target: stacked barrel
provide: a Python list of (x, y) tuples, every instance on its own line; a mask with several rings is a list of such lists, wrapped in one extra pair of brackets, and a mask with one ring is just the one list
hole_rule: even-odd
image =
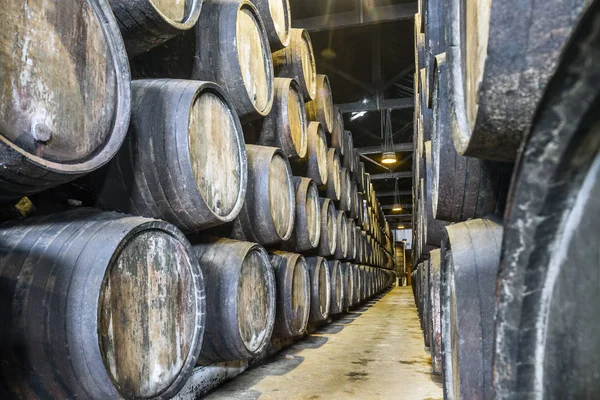
[(391, 286), (394, 282), (391, 232), (340, 112), (335, 108), (327, 76), (317, 74), (309, 33), (291, 28), (288, 0), (198, 0), (180, 1), (68, 0), (7, 7), (0, 62), (3, 66), (0, 139), (0, 209), (0, 264), (0, 339), (0, 398), (169, 398), (178, 393), (196, 366), (259, 357), (273, 340), (298, 338), (306, 333), (308, 322), (324, 323)]
[(513, 399), (518, 398), (590, 398), (600, 389), (600, 341), (593, 331), (600, 323), (596, 309), (600, 303), (597, 244), (600, 240), (600, 137), (598, 133), (600, 86), (597, 64), (600, 60), (600, 36), (594, 27), (600, 23), (600, 3), (556, 1), (542, 5), (527, 1), (475, 2), (431, 1), (421, 3), (415, 19), (415, 133), (413, 237), (413, 288), (426, 344), (431, 350), (434, 372), (443, 375), (445, 398)]

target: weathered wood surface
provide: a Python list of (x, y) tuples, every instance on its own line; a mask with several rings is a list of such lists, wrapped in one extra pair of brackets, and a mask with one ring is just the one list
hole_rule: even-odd
[[(562, 56), (556, 73), (548, 85), (520, 154), (505, 215), (505, 227), (497, 288), (497, 317), (495, 327), (494, 378), (497, 399), (523, 398), (528, 393), (542, 393), (547, 398), (593, 398), (600, 390), (598, 371), (600, 348), (597, 332), (600, 325), (597, 307), (600, 302), (598, 266), (600, 262), (598, 250), (600, 218), (600, 145), (598, 102), (600, 98), (600, 37), (598, 27), (600, 23), (600, 3), (594, 2), (582, 18)], [(542, 378), (534, 381), (533, 376)]]
[(331, 147), (339, 149), (338, 150), (342, 159), (345, 154), (347, 147), (344, 143), (345, 136), (344, 135), (344, 120), (343, 115), (340, 109), (336, 105), (334, 108), (334, 121), (333, 130), (331, 133), (331, 140), (330, 138)]
[(440, 246), (445, 234), (444, 227), (448, 225), (450, 222), (435, 219), (433, 211), (433, 168), (432, 145), (431, 141), (427, 141), (425, 144), (425, 175), (423, 192), (424, 190), (424, 197), (422, 200), (424, 203), (424, 210), (421, 216), (424, 220), (424, 232), (423, 232), (425, 244), (438, 247)]
[(338, 314), (343, 313), (347, 294), (347, 286), (344, 282), (344, 279), (342, 263), (338, 260), (327, 261), (330, 274), (331, 285), (330, 294), (331, 292), (330, 301), (330, 314)]
[(531, 121), (546, 86), (556, 68), (560, 53), (586, 4), (585, 0), (565, 0), (555, 1), (550, 4), (531, 1), (515, 1), (494, 2), (487, 0), (465, 2), (458, 0), (450, 0), (447, 19), (448, 43), (449, 96), (451, 100), (451, 110), (456, 120), (453, 131), (454, 144), (458, 152), (463, 155), (507, 162), (514, 161), (524, 135), (531, 128)]
[(289, 338), (301, 336), (306, 332), (310, 311), (311, 294), (310, 287), (310, 280), (307, 263), (302, 255), (278, 251), (274, 251), (270, 257), (271, 263), (275, 272), (277, 287), (276, 323), (273, 335), (277, 338)]
[(309, 120), (320, 122), (326, 134), (330, 135), (334, 128), (334, 108), (332, 91), (330, 85), (327, 75), (318, 74), (316, 78), (316, 87), (317, 85), (315, 99), (306, 103), (307, 116)]
[(321, 207), (318, 190), (314, 181), (308, 178), (293, 177), (296, 196), (296, 213), (294, 225), (294, 230), (290, 239), (282, 245), (286, 249), (300, 253), (310, 251), (316, 249), (319, 245), (321, 234)]
[(322, 257), (311, 257), (306, 259), (309, 272), (311, 296), (309, 322), (316, 322), (325, 321), (329, 317), (331, 306), (331, 276), (327, 260)]
[(199, 363), (204, 364), (255, 357), (263, 350), (270, 340), (274, 325), (275, 313), (275, 279), (267, 252), (260, 246), (253, 243), (214, 238), (192, 237), (191, 241), (205, 278), (207, 303), (206, 316), (206, 328)]
[[(433, 217), (440, 220), (458, 222), (473, 218), (480, 218), (491, 213), (502, 212), (510, 179), (511, 166), (507, 164), (480, 160), (458, 154), (453, 144), (452, 135), (452, 127), (455, 123), (447, 100), (447, 92), (448, 66), (444, 54), (437, 56), (434, 68), (434, 97), (433, 101), (434, 113), (432, 136), (432, 178), (431, 182), (432, 192)], [(419, 167), (419, 174), (423, 175), (426, 171)]]
[(256, 123), (260, 126), (257, 144), (267, 146), (280, 147), (289, 159), (303, 159), (307, 156), (308, 148), (308, 124), (307, 120), (304, 100), (299, 87), (295, 80), (287, 78), (275, 78), (274, 83), (275, 91), (273, 107), (270, 113), (261, 121)]
[(268, 115), (272, 109), (274, 94), (274, 70), (266, 31), (256, 7), (248, 0), (212, 0), (203, 2), (202, 10), (194, 31), (189, 31), (167, 42), (132, 60), (132, 73), (135, 78), (168, 78), (191, 79), (215, 82), (222, 87), (230, 98), (243, 122), (247, 122)]
[(341, 166), (338, 149), (330, 148), (327, 152), (327, 184), (319, 187), (321, 194), (335, 202), (340, 201), (341, 189), (340, 170)]
[(318, 186), (326, 185), (328, 181), (328, 173), (327, 154), (328, 150), (326, 136), (320, 123), (312, 121), (308, 126), (307, 134), (308, 138), (308, 149), (306, 159), (300, 159), (292, 160), (292, 166), (295, 174), (299, 176), (303, 176), (313, 179)]
[(286, 48), (276, 51), (272, 54), (274, 67), (276, 76), (291, 78), (296, 80), (301, 88), (305, 101), (310, 101), (316, 98), (317, 90), (317, 79), (315, 59), (312, 44), (309, 33), (303, 29), (297, 29), (293, 28), (291, 32), (290, 44)]
[(126, 134), (130, 110), (129, 70), (126, 53), (112, 12), (104, 1), (63, 1), (58, 4), (37, 0), (25, 3), (9, 2), (3, 5), (3, 17), (0, 26), (0, 69), (2, 73), (0, 98), (0, 203), (15, 200), (73, 180), (106, 164), (118, 150)]
[(350, 171), (346, 168), (342, 168), (340, 171), (340, 176), (341, 190), (340, 195), (339, 208), (344, 211), (350, 211), (352, 204), (352, 183)]
[(71, 211), (0, 225), (0, 275), (5, 289), (0, 293), (1, 353), (0, 393), (3, 398), (90, 398), (94, 399), (123, 398), (140, 399), (172, 396), (181, 388), (191, 373), (199, 353), (204, 330), (205, 305), (203, 276), (188, 241), (178, 229), (166, 222), (83, 208)]
[(257, 8), (263, 20), (269, 41), (271, 51), (278, 51), (289, 46), (291, 38), (291, 18), (290, 5), (288, 0), (251, 0)]
[(165, 42), (181, 33), (194, 27), (199, 18), (203, 0), (108, 0), (117, 21), (127, 49), (129, 56), (135, 56), (141, 54), (150, 49)]
[(133, 104), (131, 124), (128, 135), (119, 153), (106, 169), (99, 171), (93, 178), (100, 207), (136, 215), (164, 219), (188, 233), (230, 222), (239, 214), (246, 196), (247, 182), (246, 154), (241, 126), (232, 105), (218, 86), (209, 82), (161, 79), (163, 80), (139, 80), (132, 83)]
[(295, 194), (290, 165), (283, 153), (278, 148), (252, 145), (246, 145), (246, 151), (248, 159), (248, 188), (245, 201), (240, 213), (233, 223), (230, 234), (231, 238), (248, 241), (265, 245), (273, 244), (288, 240), (291, 236), (294, 228), (295, 210)]
[(336, 221), (337, 213), (333, 202), (327, 198), (320, 198), (321, 212), (321, 232), (318, 250), (318, 255), (325, 257), (331, 256), (335, 253), (337, 245), (337, 232)]
[(336, 221), (337, 239), (336, 249), (334, 254), (334, 258), (339, 260), (346, 259), (348, 252), (349, 245), (348, 238), (348, 222), (346, 217), (344, 211), (340, 210), (341, 211), (337, 211)]

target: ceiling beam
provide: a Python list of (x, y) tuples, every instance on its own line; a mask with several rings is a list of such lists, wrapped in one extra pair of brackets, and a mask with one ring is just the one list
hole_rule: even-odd
[(359, 154), (360, 157), (373, 164), (379, 167), (388, 171), (389, 172), (391, 172), (391, 169), (389, 168), (362, 154)]
[(412, 178), (412, 171), (407, 171), (403, 172), (399, 172), (383, 174), (371, 174), (370, 177), (371, 181), (390, 179), (395, 179)]
[(380, 100), (378, 105), (376, 101), (360, 102), (339, 104), (335, 105), (344, 113), (349, 113), (367, 111), (377, 111), (390, 109), (395, 110), (410, 109), (414, 108), (414, 98), (410, 97), (405, 98)]
[(350, 74), (337, 68), (322, 60), (320, 60), (318, 65), (339, 76), (359, 87), (370, 94), (375, 94), (376, 90), (364, 82), (354, 77)]
[(384, 91), (396, 83), (401, 79), (408, 75), (414, 71), (414, 64), (411, 64), (393, 77), (391, 79), (384, 83), (380, 90)]
[(417, 2), (409, 3), (376, 7), (358, 7), (353, 11), (345, 12), (310, 18), (292, 20), (292, 27), (297, 28), (304, 28), (310, 32), (314, 32), (358, 26), (369, 25), (390, 21), (399, 20), (406, 20), (414, 18), (414, 14), (418, 12)]
[[(376, 197), (393, 197), (395, 196), (395, 192), (393, 191), (387, 191), (385, 192), (376, 192)], [(397, 192), (399, 196), (412, 196), (412, 191), (410, 190), (401, 190)]]
[[(363, 155), (372, 154), (383, 154), (383, 146), (370, 146), (368, 147), (363, 147), (357, 148), (358, 153)], [(393, 151), (397, 153), (404, 152), (414, 152), (414, 147), (412, 142), (407, 143), (399, 143), (394, 145)]]

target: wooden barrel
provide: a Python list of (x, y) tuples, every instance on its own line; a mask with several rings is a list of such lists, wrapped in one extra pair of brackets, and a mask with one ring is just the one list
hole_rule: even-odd
[(275, 251), (269, 256), (275, 273), (277, 288), (276, 319), (273, 335), (278, 338), (289, 338), (301, 336), (305, 333), (309, 317), (311, 297), (310, 284), (310, 279), (306, 261), (302, 255), (279, 251)]
[[(476, 1), (466, 4), (457, 0), (451, 0), (449, 4), (448, 23), (448, 49), (450, 96), (453, 100), (452, 109), (456, 123), (453, 133), (455, 146), (459, 153), (468, 156), (512, 162), (516, 156), (524, 135), (531, 128), (531, 121), (545, 88), (557, 65), (561, 51), (586, 2), (561, 0), (550, 5), (528, 1), (524, 3), (514, 0), (490, 5), (488, 1)], [(535, 23), (531, 22), (535, 15)]]
[[(600, 200), (600, 137), (598, 130), (598, 100), (600, 96), (600, 82), (598, 78), (600, 5), (594, 1), (582, 18), (562, 56), (559, 66), (548, 86), (519, 156), (506, 212), (502, 256), (497, 283), (498, 291), (495, 337), (494, 373), (496, 396), (501, 399), (516, 398), (522, 390), (535, 393), (542, 386), (546, 398), (594, 398), (600, 390), (598, 370), (600, 351), (597, 330), (600, 324), (597, 306), (600, 302), (598, 263)], [(542, 377), (538, 382), (528, 381), (529, 376)]]
[(293, 232), (291, 238), (284, 246), (292, 251), (303, 252), (318, 248), (321, 234), (321, 208), (318, 190), (314, 182), (310, 178), (293, 177), (294, 181), (296, 197), (296, 213)]
[(133, 110), (129, 133), (120, 151), (106, 169), (98, 172), (93, 179), (98, 197), (97, 202), (101, 208), (166, 220), (188, 233), (230, 222), (239, 214), (246, 196), (247, 172), (246, 154), (241, 126), (235, 111), (222, 90), (215, 84), (208, 82), (158, 79), (132, 81)]
[(309, 322), (318, 322), (326, 320), (329, 315), (331, 307), (331, 279), (330, 272), (327, 260), (325, 258), (316, 256), (318, 257), (311, 257), (306, 259), (310, 278), (310, 288), (311, 292), (310, 311)]
[(354, 240), (354, 245), (356, 249), (356, 256), (354, 257), (354, 261), (357, 262), (361, 262), (364, 256), (363, 252), (362, 243), (362, 233), (361, 229), (358, 225), (355, 229)]
[(353, 180), (351, 180), (351, 188), (350, 192), (351, 200), (349, 214), (350, 218), (355, 219), (357, 219), (359, 214), (360, 201), (358, 194), (358, 190), (356, 182)]
[(327, 185), (320, 186), (320, 190), (321, 194), (336, 202), (340, 200), (341, 191), (340, 170), (340, 160), (338, 150), (334, 148), (330, 148), (327, 152), (327, 176)]
[(344, 211), (350, 211), (352, 203), (352, 185), (351, 174), (347, 168), (341, 168), (340, 173), (341, 190), (340, 197), (339, 208)]
[(315, 99), (306, 103), (307, 116), (309, 120), (320, 122), (326, 134), (330, 135), (334, 128), (334, 109), (332, 92), (327, 75), (318, 74), (316, 78), (316, 94)]
[(336, 222), (337, 237), (336, 248), (334, 255), (334, 259), (346, 259), (348, 252), (349, 243), (348, 242), (348, 222), (344, 212), (340, 210), (341, 211), (337, 211)]
[(500, 220), (490, 219), (478, 219), (447, 226), (448, 241), (446, 249), (452, 251), (447, 263), (440, 268), (447, 268), (449, 291), (448, 304), (450, 336), (443, 337), (446, 349), (452, 349), (446, 356), (451, 358), (452, 375), (445, 374), (445, 383), (452, 386), (455, 397), (466, 398), (495, 398), (492, 378), (492, 356), (494, 341), (495, 295), (502, 236), (502, 225)]
[[(113, 15), (106, 2), (95, 0), (78, 1), (66, 0), (58, 4), (41, 2), (26, 7), (16, 2), (9, 2), (4, 5), (0, 52), (0, 70), (3, 71), (0, 95), (0, 157), (2, 165), (0, 169), (0, 204), (12, 201), (73, 180), (106, 164), (117, 152), (126, 134), (130, 111), (130, 77), (126, 53)], [(63, 20), (60, 15), (73, 16)]]
[(108, 0), (120, 28), (129, 57), (141, 54), (154, 47), (163, 43), (187, 30), (191, 29), (195, 25), (199, 18), (203, 0), (172, 1), (158, 0), (134, 0), (130, 1)]
[(333, 130), (331, 134), (331, 147), (337, 148), (339, 150), (341, 157), (345, 156), (347, 146), (344, 145), (344, 138), (345, 140), (344, 131), (344, 120), (343, 115), (341, 111), (338, 107), (334, 107), (334, 125)]
[[(358, 168), (353, 175), (358, 185), (358, 191), (362, 193), (364, 193), (365, 189), (365, 167), (363, 162), (358, 162)], [(361, 158), (360, 157), (357, 152), (357, 159)]]
[[(448, 78), (447, 64), (444, 55), (438, 55), (434, 67), (434, 97), (433, 101), (434, 113), (432, 136), (432, 178), (431, 182), (433, 215), (435, 219), (453, 222), (459, 222), (474, 218), (479, 218), (494, 212), (502, 210), (510, 179), (510, 171), (511, 167), (502, 163), (494, 163), (460, 155), (456, 152), (452, 138), (452, 121), (448, 102), (444, 100), (448, 96), (446, 83)], [(421, 176), (426, 172), (422, 170), (418, 172)]]
[(361, 296), (362, 290), (362, 282), (361, 275), (359, 270), (359, 266), (356, 264), (352, 264), (353, 275), (353, 289), (354, 293), (353, 297), (354, 303), (355, 306), (359, 304), (362, 300)]
[(350, 173), (354, 173), (354, 156), (355, 158), (353, 139), (352, 132), (348, 130), (344, 130), (344, 139), (343, 144), (345, 148), (344, 154), (342, 162), (343, 167), (347, 168)]
[(328, 181), (327, 146), (327, 141), (321, 125), (317, 122), (310, 122), (307, 132), (308, 138), (308, 149), (306, 159), (293, 160), (292, 163), (294, 173), (299, 176), (305, 176), (314, 180), (317, 185), (326, 185)]
[(285, 78), (275, 78), (274, 83), (275, 92), (274, 97), (273, 107), (270, 113), (259, 123), (261, 127), (258, 139), (257, 144), (267, 146), (277, 147), (281, 148), (285, 155), (291, 159), (303, 159), (307, 156), (308, 146), (308, 140), (307, 133), (308, 127), (304, 101), (298, 85), (293, 79)]
[(248, 161), (248, 188), (245, 201), (240, 213), (233, 223), (231, 234), (232, 239), (244, 240), (265, 245), (272, 244), (288, 240), (292, 235), (296, 210), (295, 203), (295, 194), (290, 165), (283, 153), (278, 148), (252, 145), (246, 145), (246, 150)]
[(346, 258), (350, 260), (354, 260), (357, 256), (357, 248), (355, 244), (356, 240), (355, 236), (356, 234), (356, 222), (352, 219), (348, 219), (347, 224), (347, 230), (348, 250)]
[(291, 29), (291, 34), (290, 43), (286, 48), (276, 51), (272, 54), (274, 67), (276, 76), (295, 79), (299, 84), (304, 97), (305, 101), (310, 101), (316, 98), (317, 92), (317, 79), (315, 59), (311, 40), (308, 31), (301, 29)]
[(268, 115), (272, 109), (274, 96), (274, 71), (265, 27), (257, 9), (249, 0), (211, 0), (203, 2), (202, 10), (194, 31), (187, 32), (168, 42), (132, 60), (132, 72), (135, 78), (147, 77), (191, 79), (215, 82), (224, 89), (231, 99), (238, 114), (244, 123)]
[(433, 372), (440, 375), (442, 371), (441, 328), (440, 299), (440, 270), (441, 256), (440, 249), (430, 251), (429, 287), (429, 298), (431, 314), (431, 344), (432, 364)]
[(344, 284), (344, 280), (342, 264), (339, 260), (328, 260), (328, 265), (331, 283), (331, 287), (330, 291), (331, 295), (330, 300), (330, 314), (339, 314), (344, 312), (346, 297), (347, 296), (346, 289), (347, 285)]
[(3, 287), (0, 293), (0, 337), (3, 344), (0, 349), (0, 373), (3, 398), (82, 398), (99, 399), (120, 398), (141, 399), (171, 397), (177, 393), (191, 374), (200, 350), (204, 330), (205, 304), (203, 276), (190, 244), (179, 230), (166, 222), (84, 208), (0, 225), (0, 277)]
[(344, 262), (346, 263), (342, 263), (346, 292), (345, 309), (348, 309), (356, 304), (355, 279), (355, 275), (352, 263), (348, 262)]
[(199, 362), (203, 364), (256, 357), (269, 342), (273, 330), (275, 315), (275, 295), (276, 291), (274, 274), (266, 251), (260, 246), (252, 243), (216, 238), (191, 238), (193, 247), (204, 275), (206, 286), (206, 327)]
[(279, 50), (288, 46), (290, 42), (291, 22), (291, 18), (290, 5), (288, 0), (250, 0), (254, 3), (262, 17), (266, 30), (270, 45), (271, 51)]
[(425, 143), (425, 173), (422, 204), (423, 204), (423, 213), (421, 217), (424, 222), (424, 229), (423, 233), (424, 239), (424, 244), (438, 247), (440, 246), (445, 234), (444, 227), (448, 225), (450, 222), (435, 219), (433, 211), (432, 189), (433, 173), (432, 162), (433, 164), (432, 153), (432, 144), (430, 140)]
[(320, 198), (321, 214), (321, 231), (318, 249), (318, 253), (320, 256), (327, 257), (334, 255), (336, 250), (337, 240), (337, 225), (336, 227), (337, 213), (334, 204), (329, 198)]

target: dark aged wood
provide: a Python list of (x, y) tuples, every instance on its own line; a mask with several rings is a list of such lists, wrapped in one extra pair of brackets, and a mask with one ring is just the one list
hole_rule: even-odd
[(289, 241), (283, 244), (284, 249), (301, 253), (313, 250), (317, 248), (319, 244), (321, 235), (321, 207), (318, 190), (314, 182), (308, 178), (294, 177), (296, 212), (293, 232)]
[(434, 118), (432, 134), (432, 178), (431, 182), (432, 192), (433, 217), (440, 220), (458, 222), (473, 218), (479, 218), (494, 212), (502, 212), (510, 179), (510, 165), (502, 163), (491, 162), (462, 156), (456, 152), (452, 138), (452, 127), (455, 123), (447, 101), (447, 88), (448, 70), (445, 54), (437, 55), (434, 67)]
[(431, 339), (432, 368), (434, 373), (438, 374), (442, 374), (441, 330), (440, 299), (440, 272), (441, 256), (440, 249), (430, 251), (429, 288), (429, 298), (431, 314), (430, 316), (431, 322), (431, 327), (430, 331)]
[(309, 272), (311, 296), (309, 322), (318, 322), (326, 320), (330, 314), (331, 304), (331, 279), (330, 272), (327, 260), (321, 257), (311, 257), (306, 259)]
[(424, 222), (424, 230), (423, 232), (425, 244), (438, 247), (441, 246), (441, 242), (445, 234), (444, 227), (448, 225), (449, 222), (436, 219), (435, 220), (433, 212), (432, 189), (433, 173), (432, 144), (430, 140), (425, 143), (425, 175), (423, 192), (424, 190), (423, 204), (424, 210), (421, 216)]
[(347, 234), (348, 249), (346, 259), (351, 260), (355, 260), (357, 253), (357, 248), (355, 245), (356, 225), (354, 219), (348, 219), (347, 224)]
[(232, 239), (244, 240), (265, 245), (273, 244), (288, 240), (291, 236), (294, 228), (295, 206), (295, 194), (290, 165), (283, 153), (278, 148), (252, 145), (246, 145), (246, 150), (248, 161), (248, 187), (244, 204), (240, 213), (234, 221), (230, 235)]
[[(594, 2), (582, 18), (562, 56), (556, 73), (548, 85), (518, 159), (506, 213), (502, 256), (498, 278), (498, 292), (494, 368), (496, 395), (498, 399), (526, 398), (528, 393), (543, 393), (544, 398), (594, 398), (600, 390), (598, 371), (600, 348), (597, 332), (600, 322), (597, 307), (600, 302), (599, 256), (598, 252), (600, 217), (600, 141), (598, 105), (600, 101), (600, 77), (598, 67), (600, 60), (600, 3)], [(534, 382), (533, 376), (543, 378)]]
[(261, 127), (257, 144), (267, 146), (279, 147), (289, 159), (303, 159), (307, 157), (308, 147), (308, 125), (304, 101), (298, 85), (295, 80), (287, 78), (275, 78), (274, 82), (275, 92), (272, 111), (259, 123)]
[(338, 107), (334, 107), (334, 121), (333, 130), (331, 133), (330, 143), (331, 147), (336, 148), (340, 151), (340, 155), (342, 158), (345, 154), (347, 146), (344, 145), (344, 138), (345, 140), (344, 131), (344, 119), (342, 113)]
[(325, 134), (320, 123), (316, 122), (310, 122), (307, 132), (308, 140), (308, 149), (306, 159), (300, 159), (292, 160), (292, 165), (294, 173), (299, 176), (305, 176), (314, 180), (317, 185), (326, 185), (328, 181), (328, 173), (327, 154), (328, 148)]
[(347, 219), (344, 212), (340, 210), (341, 211), (337, 211), (336, 222), (337, 238), (336, 249), (334, 254), (334, 258), (341, 260), (347, 258), (349, 244), (348, 239), (348, 232)]
[(291, 16), (289, 0), (251, 0), (257, 8), (263, 20), (269, 41), (270, 45), (271, 51), (276, 51), (285, 48), (290, 44), (291, 35)]
[(350, 171), (348, 172), (354, 173), (354, 158), (355, 154), (353, 140), (352, 132), (345, 129), (344, 133), (344, 139), (343, 144), (345, 147), (342, 165)]
[(582, 0), (563, 0), (546, 3), (515, 0), (499, 2), (488, 0), (469, 1), (449, 0), (447, 13), (449, 90), (452, 112), (456, 121), (453, 132), (455, 146), (460, 154), (475, 157), (508, 162), (514, 161), (524, 136), (531, 126), (531, 121), (545, 88), (556, 68), (560, 53), (586, 2)]
[(312, 44), (309, 33), (303, 29), (291, 29), (291, 33), (290, 44), (286, 48), (276, 51), (272, 54), (274, 67), (276, 76), (291, 78), (296, 80), (300, 86), (305, 101), (310, 101), (316, 98), (317, 90), (317, 79), (315, 59)]
[(356, 228), (355, 226), (354, 243), (354, 247), (355, 245), (356, 251), (355, 262), (359, 262), (363, 259), (364, 255), (364, 252), (362, 246), (362, 233), (361, 228), (357, 226)]
[(355, 297), (356, 295), (354, 286), (355, 282), (354, 279), (354, 272), (352, 268), (352, 264), (349, 262), (341, 262), (342, 269), (344, 290), (346, 295), (345, 297), (344, 308), (346, 310), (351, 307), (355, 304)]
[(343, 313), (347, 294), (346, 289), (347, 285), (344, 283), (344, 279), (342, 263), (338, 260), (327, 261), (329, 270), (331, 283), (330, 310), (331, 315)]
[(129, 56), (136, 56), (160, 44), (165, 42), (181, 33), (194, 27), (199, 18), (203, 0), (184, 0), (180, 1), (166, 0), (108, 0), (120, 28)]
[(340, 170), (340, 159), (338, 150), (334, 148), (330, 148), (327, 152), (327, 185), (321, 185), (319, 188), (321, 194), (335, 202), (340, 200), (341, 191)]
[(327, 198), (320, 198), (321, 214), (320, 212), (321, 218), (321, 231), (318, 249), (318, 255), (325, 257), (331, 256), (335, 253), (337, 245), (337, 233), (338, 233), (336, 225), (337, 213), (333, 202)]
[(255, 357), (263, 350), (270, 340), (274, 324), (275, 314), (275, 295), (276, 291), (274, 274), (266, 251), (259, 245), (251, 243), (225, 239), (193, 237), (191, 241), (205, 278), (207, 303), (206, 314), (206, 328), (199, 363), (204, 364)]
[(3, 344), (0, 349), (0, 394), (5, 398), (82, 398), (95, 399), (124, 398), (137, 399), (168, 398), (177, 393), (190, 375), (199, 353), (204, 329), (205, 305), (203, 276), (188, 241), (177, 228), (165, 222), (84, 208), (71, 211), (0, 225), (0, 278), (4, 287), (0, 294), (0, 337)]
[(133, 107), (129, 133), (120, 151), (108, 167), (95, 174), (93, 179), (98, 197), (98, 204), (101, 208), (166, 220), (188, 233), (230, 222), (239, 214), (246, 196), (247, 178), (246, 154), (242, 130), (235, 111), (221, 88), (210, 82), (157, 79), (132, 81)]
[(271, 253), (270, 258), (276, 277), (277, 291), (276, 320), (273, 335), (278, 338), (288, 338), (301, 336), (305, 333), (309, 317), (311, 297), (310, 286), (310, 280), (307, 263), (302, 255), (278, 251)]
[(326, 134), (330, 136), (334, 128), (334, 108), (332, 92), (327, 75), (318, 74), (316, 78), (316, 85), (317, 87), (315, 99), (306, 103), (307, 116), (309, 120), (320, 122)]
[(129, 70), (126, 53), (116, 23), (108, 5), (103, 1), (92, 0), (82, 1), (65, 0), (57, 4), (37, 0), (28, 2), (7, 2), (4, 6), (0, 32), (0, 69), (2, 73), (0, 96), (0, 203), (6, 203), (69, 182), (106, 164), (116, 153), (126, 134), (130, 111)]
[(189, 31), (167, 42), (132, 60), (132, 72), (135, 78), (174, 78), (199, 80), (215, 82), (223, 88), (230, 98), (243, 122), (247, 122), (268, 115), (272, 109), (274, 94), (274, 71), (266, 31), (256, 8), (249, 0), (213, 0), (204, 1), (198, 22), (193, 32)]
[(446, 383), (452, 386), (452, 390), (456, 397), (490, 399), (495, 398), (492, 380), (492, 362), (493, 354), (496, 281), (499, 265), (503, 227), (500, 220), (493, 219), (477, 219), (447, 226), (446, 230), (448, 235), (446, 250), (452, 251), (447, 260), (443, 254), (441, 270), (446, 269), (448, 290), (447, 304), (449, 329), (449, 336), (443, 335), (444, 346), (451, 360), (452, 368), (451, 375), (445, 372)]

